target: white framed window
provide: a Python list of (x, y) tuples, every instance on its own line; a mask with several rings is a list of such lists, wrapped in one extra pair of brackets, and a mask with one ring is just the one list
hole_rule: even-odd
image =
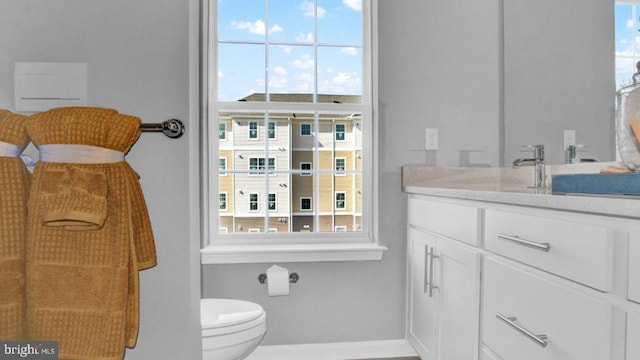
[(258, 140), (259, 138), (259, 126), (257, 121), (249, 121), (248, 126), (248, 136), (250, 140)]
[(277, 194), (275, 193), (269, 193), (268, 196), (268, 210), (271, 211), (277, 211)]
[(301, 162), (300, 164), (300, 168), (301, 172), (300, 175), (303, 176), (311, 176), (312, 174), (311, 169), (312, 171), (312, 163), (310, 162)]
[(347, 205), (346, 204), (346, 192), (338, 191), (340, 192), (335, 192), (335, 209), (338, 210), (346, 210)]
[(259, 210), (259, 194), (257, 193), (250, 193), (249, 196), (249, 201), (248, 208), (249, 212), (258, 212)]
[(312, 124), (310, 123), (301, 123), (300, 126), (300, 136), (305, 137), (312, 136)]
[(344, 142), (346, 139), (346, 135), (345, 137), (346, 132), (346, 128), (345, 124), (335, 124), (335, 141), (338, 142)]
[(338, 157), (334, 159), (334, 167), (336, 174), (336, 176), (342, 176), (346, 175), (346, 158), (344, 157)]
[[(203, 252), (203, 263), (223, 261), (252, 262), (251, 257), (245, 258), (240, 254), (227, 257), (218, 251), (220, 247), (253, 244), (259, 252), (261, 245), (288, 247), (292, 244), (311, 249), (321, 245), (350, 250), (332, 252), (322, 251), (316, 256), (312, 250), (305, 254), (305, 261), (341, 259), (374, 260), (380, 259), (385, 248), (378, 245), (374, 230), (377, 203), (374, 197), (375, 131), (374, 112), (373, 53), (377, 0), (339, 0), (307, 1), (304, 8), (291, 6), (289, 2), (258, 1), (250, 8), (243, 7), (242, 2), (205, 0), (204, 14), (208, 14), (204, 41), (209, 50), (202, 52), (208, 75), (208, 129), (215, 128), (222, 118), (228, 123), (246, 126), (247, 135), (237, 136), (244, 133), (242, 128), (229, 129), (224, 150), (243, 155), (229, 164), (227, 172), (233, 175), (233, 183), (223, 182), (211, 166), (208, 170), (208, 194), (221, 191), (221, 185), (232, 194), (248, 196), (248, 207), (235, 206), (225, 216), (225, 221), (232, 217), (234, 224), (254, 224), (261, 221), (260, 229), (273, 229), (279, 218), (287, 218), (286, 225), (278, 224), (278, 234), (271, 236), (267, 230), (255, 236), (209, 233), (208, 246)], [(358, 213), (347, 213), (336, 207), (335, 178), (347, 172), (354, 175), (353, 185), (345, 184), (345, 208), (347, 196), (358, 204), (350, 204)], [(340, 147), (359, 154), (358, 168), (337, 171), (332, 163), (337, 151), (330, 143), (338, 141), (345, 143)], [(340, 210), (341, 221), (362, 224), (345, 232), (335, 230), (335, 210)], [(221, 220), (218, 207), (206, 206), (210, 228), (218, 227)], [(209, 135), (204, 151), (208, 158), (221, 150), (221, 144)], [(267, 206), (260, 207), (259, 195), (276, 194), (277, 214), (270, 214), (269, 198), (265, 198)], [(284, 176), (278, 178), (250, 176), (267, 173)], [(296, 169), (295, 162), (308, 164)], [(301, 179), (294, 174), (308, 176), (312, 179)], [(299, 207), (290, 200), (298, 198)], [(346, 129), (355, 133), (346, 137)]]
[[(258, 158), (259, 157), (250, 157), (249, 160), (249, 175), (264, 175), (266, 172), (267, 159), (262, 157)], [(276, 170), (276, 158), (268, 158), (268, 169), (270, 173)]]
[(258, 228), (249, 228), (248, 231), (248, 233), (260, 233), (260, 229)]
[(218, 127), (219, 127), (218, 138), (220, 141), (224, 141), (228, 138), (227, 137), (226, 123), (219, 123)]
[(277, 135), (276, 126), (276, 122), (270, 121), (268, 124), (268, 138), (271, 140), (275, 140)]
[(227, 211), (227, 193), (225, 192), (220, 192), (219, 195), (219, 210), (222, 211)]
[(300, 197), (300, 210), (303, 211), (312, 211), (312, 198), (310, 197)]
[(347, 230), (347, 226), (335, 226), (335, 231), (338, 232), (346, 232)]
[(220, 227), (219, 230), (219, 234), (227, 234), (228, 232), (228, 228), (226, 227)]
[(219, 165), (218, 175), (221, 176), (226, 176), (227, 174), (227, 158), (225, 157), (220, 157), (218, 167)]

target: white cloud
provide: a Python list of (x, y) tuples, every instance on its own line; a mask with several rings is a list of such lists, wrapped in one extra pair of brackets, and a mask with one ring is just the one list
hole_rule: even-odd
[(319, 86), (321, 92), (336, 93), (356, 93), (360, 91), (361, 83), (361, 79), (357, 77), (355, 73), (350, 73), (340, 72), (331, 79), (323, 81)]
[(313, 34), (314, 33), (310, 32), (306, 34), (302, 33), (298, 34), (295, 39), (300, 42), (312, 42), (314, 41)]
[(222, 71), (218, 71), (218, 78), (220, 78), (224, 77), (224, 75)]
[(344, 47), (346, 48), (341, 48), (338, 52), (338, 54), (355, 55), (357, 55), (357, 49), (353, 47)]
[(285, 77), (281, 77), (271, 76), (269, 82), (269, 88), (272, 89), (283, 89), (287, 88), (288, 83), (288, 79)]
[(248, 30), (252, 34), (261, 35), (265, 35), (265, 23), (261, 20), (257, 20), (254, 22), (242, 22), (232, 21), (231, 24), (235, 29), (242, 30)]
[(288, 54), (292, 52), (292, 48), (291, 46), (283, 45), (279, 45), (280, 49), (285, 53)]
[[(259, 19), (254, 22), (244, 22), (232, 21), (231, 24), (235, 29), (242, 30), (248, 30), (250, 34), (259, 35), (265, 35), (266, 28), (265, 23)], [(270, 33), (281, 32), (285, 30), (279, 25), (275, 25), (270, 28)]]
[(628, 29), (632, 29), (633, 27), (633, 19), (628, 19), (626, 23), (626, 28)]
[(347, 6), (352, 9), (357, 11), (361, 11), (362, 9), (362, 1), (360, 0), (345, 0), (341, 1)]
[(274, 73), (280, 75), (285, 75), (287, 74), (287, 70), (283, 67), (277, 67), (273, 69), (273, 71)]
[(303, 69), (309, 69), (314, 67), (314, 59), (308, 54), (301, 54), (303, 55), (299, 58), (292, 61), (292, 65), (296, 68)]
[[(314, 2), (304, 1), (299, 7), (302, 11), (304, 16), (311, 17), (315, 16), (314, 15)], [(326, 14), (327, 13), (326, 9), (323, 8), (319, 6), (317, 8), (317, 17), (319, 18), (323, 18)]]

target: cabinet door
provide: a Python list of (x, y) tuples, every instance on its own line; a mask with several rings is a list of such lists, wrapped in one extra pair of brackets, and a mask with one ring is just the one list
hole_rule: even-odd
[(474, 360), (479, 358), (479, 298), (480, 268), (480, 254), (475, 250), (457, 244), (451, 241), (438, 238), (437, 242), (438, 256), (436, 260), (437, 278), (439, 310), (439, 358), (445, 360)]
[(408, 339), (422, 360), (437, 360), (437, 331), (438, 317), (436, 297), (429, 293), (429, 286), (427, 282), (430, 278), (428, 256), (428, 251), (435, 248), (435, 239), (433, 235), (409, 228), (408, 233), (408, 253), (410, 282), (409, 283), (409, 308), (408, 331)]
[(631, 232), (629, 236), (629, 249), (628, 253), (629, 258), (628, 273), (628, 299), (638, 303), (640, 303), (640, 232)]
[(626, 356), (626, 360), (631, 360), (640, 359), (640, 312), (631, 311), (627, 313), (627, 333)]

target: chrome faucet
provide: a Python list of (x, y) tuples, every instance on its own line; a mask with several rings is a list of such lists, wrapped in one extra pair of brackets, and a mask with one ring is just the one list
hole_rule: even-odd
[(517, 159), (513, 161), (513, 167), (518, 168), (521, 166), (535, 166), (535, 173), (534, 184), (533, 188), (540, 190), (543, 190), (545, 187), (545, 175), (544, 152), (544, 145), (530, 145), (525, 147), (532, 149), (534, 152), (534, 157), (527, 159)]

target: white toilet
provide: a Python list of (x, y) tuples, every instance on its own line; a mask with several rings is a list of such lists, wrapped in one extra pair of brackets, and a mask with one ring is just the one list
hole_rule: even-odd
[(225, 299), (201, 299), (201, 327), (203, 354), (203, 360), (240, 360), (244, 359), (255, 350), (261, 341), (266, 331), (266, 314), (260, 305), (248, 301)]

